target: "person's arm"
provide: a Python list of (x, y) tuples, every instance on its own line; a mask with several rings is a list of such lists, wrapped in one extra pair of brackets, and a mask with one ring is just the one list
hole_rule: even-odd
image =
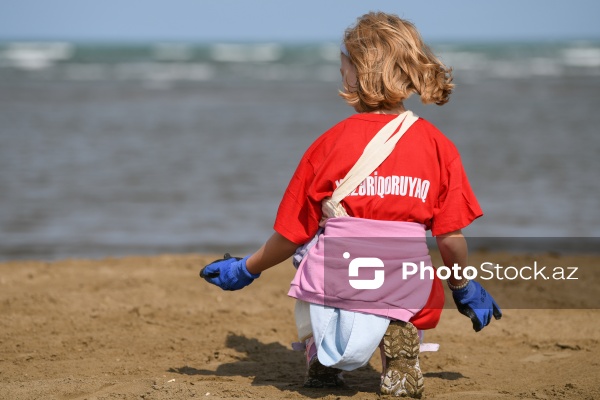
[(453, 273), (448, 280), (449, 287), (452, 291), (453, 298), (459, 312), (471, 319), (474, 331), (479, 331), (491, 322), (491, 318), (500, 319), (503, 314), (491, 295), (476, 281), (470, 281), (460, 274), (462, 267), (467, 267), (468, 248), (466, 240), (460, 230), (445, 234), (436, 237), (437, 244), (444, 263), (447, 267), (452, 268), (455, 264), (460, 267), (458, 273), (462, 278), (457, 280)]
[[(445, 266), (452, 268), (456, 264), (461, 268), (467, 266), (468, 250), (467, 242), (461, 230), (457, 230), (452, 232), (437, 236), (436, 239), (439, 251)], [(467, 280), (460, 274), (463, 279), (457, 280), (453, 274), (448, 280), (449, 284), (455, 287), (459, 287), (465, 284)]]
[(276, 232), (262, 245), (263, 246), (249, 257), (246, 262), (246, 266), (248, 271), (253, 274), (258, 274), (290, 258), (295, 252), (299, 245), (290, 241), (280, 234)]
[(260, 249), (251, 255), (243, 258), (230, 257), (227, 253), (224, 258), (213, 262), (203, 268), (200, 273), (200, 276), (210, 283), (218, 286), (224, 290), (238, 290), (250, 284), (260, 276), (261, 272), (278, 264), (284, 261), (293, 255), (299, 245), (295, 244), (276, 232), (270, 237)]

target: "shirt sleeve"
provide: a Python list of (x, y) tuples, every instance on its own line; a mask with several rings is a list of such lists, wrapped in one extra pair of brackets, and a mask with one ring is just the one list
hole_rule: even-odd
[(321, 206), (319, 201), (315, 201), (309, 194), (310, 187), (315, 178), (315, 172), (313, 167), (309, 161), (304, 157), (297, 168), (285, 192), (282, 200), (279, 206), (274, 226), (275, 231), (294, 243), (300, 245), (306, 242), (316, 233), (321, 216)]
[(476, 219), (483, 215), (482, 211), (468, 180), (467, 176), (461, 161), (460, 156), (456, 156), (441, 172), (441, 185), (438, 199), (434, 208), (433, 218), (431, 228), (433, 236), (437, 236), (455, 231), (463, 228), (467, 226)]

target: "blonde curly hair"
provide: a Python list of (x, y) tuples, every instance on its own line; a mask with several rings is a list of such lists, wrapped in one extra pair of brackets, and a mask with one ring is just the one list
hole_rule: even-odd
[(415, 26), (410, 22), (402, 19), (395, 15), (381, 12), (371, 12), (358, 18), (356, 24), (345, 31), (343, 42), (345, 46), (350, 60), (356, 70), (357, 81), (355, 86), (347, 88), (344, 92), (340, 91), (340, 96), (358, 112), (369, 112), (379, 110), (389, 110), (396, 107), (413, 93), (419, 94), (423, 103), (442, 105), (447, 102), (454, 86), (452, 82), (452, 69), (447, 67), (437, 58), (423, 41)]

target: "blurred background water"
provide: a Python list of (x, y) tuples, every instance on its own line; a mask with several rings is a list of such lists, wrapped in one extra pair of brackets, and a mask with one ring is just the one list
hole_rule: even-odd
[[(5, 42), (0, 44), (0, 259), (33, 258), (98, 257), (171, 252), (248, 252), (268, 238), (280, 198), (304, 150), (324, 131), (353, 112), (336, 94), (340, 88), (338, 44), (321, 42), (287, 44), (259, 42), (197, 44), (184, 42), (121, 44), (91, 44), (63, 42)], [(454, 71), (457, 86), (449, 104), (442, 107), (421, 105), (416, 95), (407, 102), (408, 108), (437, 125), (459, 148), (470, 180), (486, 215), (466, 230), (468, 236), (489, 237), (600, 237), (600, 111), (600, 43), (592, 41), (569, 42), (493, 43), (433, 43), (433, 48)]]

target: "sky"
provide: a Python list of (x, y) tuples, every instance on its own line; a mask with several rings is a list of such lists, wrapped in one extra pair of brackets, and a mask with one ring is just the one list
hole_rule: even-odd
[(577, 40), (600, 39), (600, 0), (594, 0), (415, 0), (411, 1), (397, 0), (306, 0), (300, 1), (274, 0), (0, 0), (0, 40), (136, 41), (274, 41), (295, 42), (329, 40), (339, 40), (344, 30), (355, 21), (357, 17), (371, 10), (379, 10), (394, 13), (415, 23), (426, 40), (515, 41), (540, 40)]

